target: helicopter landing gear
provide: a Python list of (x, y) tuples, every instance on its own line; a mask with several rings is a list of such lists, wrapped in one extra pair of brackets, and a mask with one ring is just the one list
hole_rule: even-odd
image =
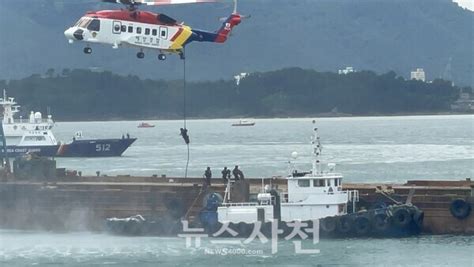
[(83, 51), (85, 54), (91, 54), (92, 52), (92, 48), (88, 47), (85, 47)]
[(142, 59), (146, 56), (145, 55), (144, 52), (141, 51), (137, 53), (137, 58)]
[(166, 58), (167, 58), (165, 54), (159, 54), (158, 57), (159, 60), (162, 61), (166, 60)]

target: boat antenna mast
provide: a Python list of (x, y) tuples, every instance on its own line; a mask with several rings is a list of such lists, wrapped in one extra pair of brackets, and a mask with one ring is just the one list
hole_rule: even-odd
[(320, 142), (320, 138), (317, 127), (315, 127), (316, 121), (317, 120), (312, 120), (313, 126), (313, 135), (311, 139), (311, 143), (313, 147), (313, 153), (312, 151), (313, 157), (313, 168), (312, 170), (313, 174), (322, 174), (321, 163), (319, 159), (321, 155), (322, 151), (322, 146)]

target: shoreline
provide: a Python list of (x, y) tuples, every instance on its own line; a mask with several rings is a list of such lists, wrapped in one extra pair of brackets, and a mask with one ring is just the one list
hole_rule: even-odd
[[(293, 116), (281, 117), (277, 116), (273, 117), (269, 116), (246, 116), (224, 117), (187, 117), (186, 120), (236, 120), (246, 118), (267, 120), (272, 119), (293, 119), (338, 118), (369, 118), (392, 117), (415, 117), (424, 116), (428, 117), (435, 116), (474, 116), (474, 113), (465, 113), (443, 112), (438, 113), (406, 113), (384, 114), (356, 114), (358, 115), (340, 113), (332, 114), (327, 113), (303, 116)], [(94, 119), (62, 120), (61, 119), (57, 120), (55, 118), (55, 123), (60, 122), (107, 122), (130, 121), (178, 121), (183, 120), (183, 118), (177, 117), (157, 117), (141, 118), (137, 118), (115, 117), (117, 118), (106, 119), (102, 119), (98, 118)]]

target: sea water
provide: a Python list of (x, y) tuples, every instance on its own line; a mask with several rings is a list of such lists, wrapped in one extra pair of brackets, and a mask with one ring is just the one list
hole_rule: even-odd
[[(460, 116), (363, 117), (349, 118), (327, 118), (317, 119), (316, 125), (319, 129), (323, 147), (322, 156), (324, 162), (336, 163), (336, 171), (343, 173), (345, 182), (404, 182), (410, 179), (437, 179), (458, 180), (474, 176), (474, 115)], [(221, 120), (193, 120), (186, 122), (191, 141), (188, 171), (189, 176), (202, 177), (206, 167), (210, 166), (215, 177), (220, 177), (220, 172), (224, 166), (231, 167), (239, 165), (245, 176), (257, 178), (287, 175), (292, 152), (298, 152), (299, 156), (294, 162), (299, 171), (311, 169), (311, 147), (310, 142), (313, 126), (310, 119), (257, 119), (254, 127), (231, 127), (237, 120), (223, 119)], [(106, 175), (128, 174), (150, 176), (154, 174), (180, 177), (184, 176), (187, 160), (187, 148), (180, 135), (179, 129), (184, 126), (182, 121), (147, 121), (157, 126), (153, 128), (137, 128), (138, 121), (116, 121), (114, 122), (57, 122), (54, 131), (59, 140), (70, 141), (75, 131), (82, 131), (86, 137), (97, 138), (121, 138), (122, 134), (128, 134), (139, 139), (120, 158), (56, 158), (58, 166), (80, 171), (84, 174), (95, 175), (97, 170)]]
[[(244, 245), (245, 240), (233, 240), (203, 238), (198, 246), (193, 242), (187, 247), (185, 237), (168, 238), (154, 237), (121, 237), (98, 233), (61, 233), (0, 230), (0, 266), (93, 266), (97, 265), (130, 266), (325, 266), (474, 266), (474, 236), (428, 235), (397, 239), (366, 239), (301, 240), (300, 246), (313, 252), (304, 254), (297, 251), (295, 240), (279, 240), (274, 251), (271, 242), (263, 243), (258, 239)], [(337, 171), (344, 173), (345, 182), (404, 182), (411, 179), (437, 179), (458, 180), (474, 176), (474, 116), (457, 116), (368, 117), (350, 118), (330, 118), (316, 119), (323, 145), (323, 157), (326, 162), (337, 163)], [(191, 139), (189, 169), (190, 176), (201, 177), (206, 167), (211, 166), (215, 176), (219, 176), (221, 167), (239, 165), (247, 177), (266, 177), (286, 175), (291, 153), (295, 150), (299, 155), (294, 164), (302, 171), (310, 168), (311, 148), (309, 144), (313, 126), (310, 119), (257, 119), (255, 127), (231, 127), (235, 120), (192, 120), (187, 123)], [(178, 132), (183, 125), (183, 121), (150, 121), (156, 128), (136, 128), (139, 122), (131, 121), (115, 122), (58, 122), (54, 129), (58, 139), (65, 141), (72, 139), (74, 132), (81, 130), (87, 136), (98, 138), (120, 137), (128, 133), (139, 140), (119, 158), (85, 159), (57, 159), (58, 166), (81, 171), (85, 174), (94, 175), (96, 171), (109, 175), (126, 174), (184, 176), (187, 158), (187, 149)], [(235, 245), (218, 241), (238, 241)]]

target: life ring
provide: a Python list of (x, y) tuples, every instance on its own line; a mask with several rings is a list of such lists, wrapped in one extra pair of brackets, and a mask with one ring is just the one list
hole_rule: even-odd
[(452, 215), (456, 218), (461, 220), (466, 218), (470, 215), (471, 209), (471, 204), (462, 199), (457, 199), (453, 201), (452, 200), (450, 207), (450, 211)]
[(388, 217), (387, 215), (383, 213), (379, 213), (374, 216), (373, 219), (372, 225), (373, 225), (375, 230), (380, 233), (382, 233), (389, 229)]
[(357, 235), (365, 235), (369, 233), (370, 231), (371, 226), (369, 218), (368, 218), (365, 216), (359, 216), (355, 218), (354, 223), (354, 230)]
[(343, 234), (347, 234), (351, 232), (352, 228), (353, 219), (349, 216), (342, 216), (338, 218), (337, 223), (337, 229), (338, 233)]
[(412, 219), (410, 214), (407, 209), (403, 208), (398, 208), (393, 214), (392, 221), (395, 226), (402, 228), (408, 226)]
[(335, 217), (327, 217), (320, 220), (320, 228), (323, 233), (325, 233), (329, 234), (335, 232), (337, 226), (337, 222)]
[(421, 229), (423, 225), (424, 216), (424, 212), (420, 210), (416, 210), (414, 214), (413, 215), (413, 220), (418, 228)]
[(184, 205), (182, 201), (176, 198), (167, 201), (165, 205), (167, 209), (169, 214), (174, 218), (177, 219), (182, 217), (185, 213)]

